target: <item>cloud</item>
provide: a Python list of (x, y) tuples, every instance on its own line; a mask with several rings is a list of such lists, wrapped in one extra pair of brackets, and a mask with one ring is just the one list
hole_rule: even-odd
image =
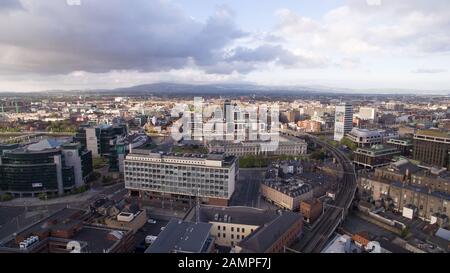
[(0, 12), (5, 11), (10, 11), (23, 9), (23, 8), (19, 0), (2, 0), (0, 3)]
[[(188, 15), (176, 5), (169, 1), (145, 0), (124, 1), (120, 0), (103, 1), (99, 0), (81, 1), (79, 5), (69, 5), (64, 1), (44, 1), (22, 0), (23, 10), (18, 10), (11, 14), (0, 18), (0, 73), (19, 73), (66, 74), (76, 71), (103, 73), (114, 70), (131, 70), (145, 72), (155, 72), (194, 67), (209, 73), (227, 74), (235, 72), (248, 73), (267, 62), (272, 62), (285, 67), (294, 67), (298, 64), (317, 66), (315, 61), (293, 53), (277, 45), (284, 41), (278, 36), (271, 33), (264, 33), (257, 35), (245, 32), (235, 24), (235, 12), (226, 6), (218, 6), (215, 12), (204, 22), (198, 21)], [(257, 37), (262, 44), (272, 44), (254, 49), (236, 45), (241, 38)], [(230, 58), (226, 55), (231, 50), (235, 56)]]
[(367, 54), (380, 54), (384, 53), (393, 54), (397, 53), (414, 55), (432, 53), (443, 53), (450, 52), (450, 2), (446, 0), (427, 1), (423, 0), (370, 1), (352, 0), (347, 0), (346, 4), (329, 11), (321, 18), (313, 19), (283, 8), (275, 13), (280, 18), (276, 30), (286, 39), (311, 49), (333, 51), (348, 55)]
[(420, 68), (412, 71), (413, 73), (424, 74), (430, 74), (443, 73), (448, 71), (445, 69), (432, 69)]
[(344, 69), (354, 69), (358, 68), (361, 64), (361, 62), (359, 58), (344, 58), (340, 60), (336, 63), (336, 67), (337, 66)]
[(253, 49), (247, 48), (239, 47), (233, 50), (232, 55), (226, 60), (245, 62), (249, 63), (268, 62), (273, 62), (277, 64), (286, 68), (297, 66), (304, 67), (302, 66), (316, 67), (324, 64), (318, 60), (311, 58), (308, 56), (303, 56), (299, 54), (296, 54), (291, 51), (286, 49), (279, 45), (264, 45)]
[(99, 73), (115, 70), (136, 70), (145, 72), (175, 69), (181, 69), (193, 61), (200, 66), (213, 64), (224, 48), (235, 40), (248, 34), (238, 28), (234, 22), (234, 14), (225, 7), (221, 7), (205, 22), (200, 22), (193, 19), (175, 5), (167, 1), (151, 1), (141, 0), (127, 1), (113, 0), (103, 1), (97, 0), (83, 1), (81, 5), (68, 5), (63, 1), (44, 1), (22, 0), (25, 9), (0, 17), (0, 71), (16, 73), (23, 72), (35, 72), (51, 74), (64, 74), (80, 70)]

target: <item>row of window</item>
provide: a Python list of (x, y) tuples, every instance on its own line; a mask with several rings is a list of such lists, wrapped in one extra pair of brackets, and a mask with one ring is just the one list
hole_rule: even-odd
[(170, 184), (187, 186), (192, 185), (218, 186), (222, 186), (226, 184), (227, 181), (222, 180), (196, 179), (172, 179), (168, 178), (156, 179), (147, 178), (132, 176), (127, 175), (126, 177), (125, 175), (125, 180), (129, 182), (150, 183), (157, 185), (165, 185)]
[[(217, 237), (219, 238), (223, 237), (222, 238), (226, 239), (226, 233), (217, 233)], [(237, 234), (236, 237), (236, 239), (240, 240), (245, 238), (245, 235), (241, 235)], [(235, 239), (235, 238), (234, 234), (231, 234), (231, 239)]]
[(217, 168), (199, 167), (189, 166), (167, 165), (153, 164), (134, 162), (125, 162), (126, 168), (129, 167), (144, 167), (150, 169), (154, 169), (158, 171), (162, 169), (175, 169), (192, 171), (213, 172), (225, 173), (229, 171), (227, 170), (229, 169)]
[[(236, 230), (238, 232), (246, 233), (245, 232), (245, 228), (241, 228), (237, 227)], [(224, 231), (226, 231), (226, 226), (222, 226), (218, 225), (217, 228), (220, 231), (222, 227), (223, 232)], [(230, 228), (231, 232), (234, 232), (235, 228), (233, 227)], [(250, 229), (250, 232), (253, 232), (254, 230), (255, 229)]]
[[(127, 169), (126, 170), (125, 174), (130, 175), (142, 176), (147, 177), (152, 177), (163, 178), (166, 176), (173, 177), (177, 177), (186, 179), (186, 177), (208, 177), (208, 175), (203, 173), (184, 173), (168, 172), (161, 174), (154, 174), (138, 170), (132, 169), (134, 170)], [(217, 178), (224, 179), (222, 178), (228, 179), (229, 177), (228, 175), (218, 174), (211, 174), (210, 173), (209, 178)]]

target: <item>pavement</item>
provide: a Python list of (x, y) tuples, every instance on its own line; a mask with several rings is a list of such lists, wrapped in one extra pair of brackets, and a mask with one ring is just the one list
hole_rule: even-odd
[(25, 212), (25, 208), (21, 207), (0, 207), (0, 230), (2, 226), (3, 225), (8, 222), (15, 217)]
[(239, 177), (236, 183), (235, 187), (235, 191), (230, 201), (230, 206), (239, 206), (260, 207), (261, 202), (260, 193), (260, 184), (263, 179), (264, 175), (264, 170), (258, 169), (254, 170), (250, 169), (239, 169)]
[(394, 239), (397, 235), (394, 233), (384, 229), (359, 217), (355, 214), (349, 213), (345, 220), (343, 227), (344, 229), (345, 230), (353, 234), (364, 231), (366, 231), (375, 236), (380, 237), (386, 237), (390, 239)]
[(12, 200), (0, 203), (0, 207), (20, 207), (49, 206), (61, 204), (67, 205), (67, 204), (92, 202), (94, 198), (100, 194), (110, 195), (119, 190), (124, 189), (124, 183), (119, 183), (110, 186), (99, 188), (89, 190), (83, 193), (54, 198), (46, 200), (41, 200), (38, 198), (26, 197), (28, 198), (16, 198)]
[(121, 183), (106, 187), (100, 190), (91, 190), (85, 193), (47, 200), (47, 201), (36, 198), (19, 198), (6, 202), (2, 202), (0, 205), (0, 239), (1, 239), (25, 227), (30, 224), (40, 220), (49, 215), (67, 206), (82, 208), (87, 208), (98, 196), (103, 195), (114, 200), (123, 198), (128, 192), (124, 187), (124, 183)]

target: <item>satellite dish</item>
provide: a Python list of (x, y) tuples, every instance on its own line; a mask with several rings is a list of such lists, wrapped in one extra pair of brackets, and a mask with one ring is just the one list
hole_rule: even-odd
[(66, 249), (71, 251), (69, 252), (71, 253), (81, 253), (81, 246), (79, 242), (77, 241), (71, 241), (66, 245)]

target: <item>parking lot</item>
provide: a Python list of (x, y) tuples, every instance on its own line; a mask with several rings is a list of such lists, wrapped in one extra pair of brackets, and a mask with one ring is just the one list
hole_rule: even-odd
[(259, 190), (260, 188), (260, 184), (263, 178), (264, 171), (260, 170), (243, 170), (241, 169), (239, 173), (239, 178), (235, 186), (235, 192), (231, 198), (230, 205), (235, 206), (242, 206), (259, 207), (261, 202)]
[(392, 239), (396, 237), (394, 233), (384, 229), (363, 219), (352, 213), (349, 213), (345, 220), (344, 227), (345, 230), (353, 234), (364, 231), (366, 231), (373, 235), (377, 237), (384, 237)]

